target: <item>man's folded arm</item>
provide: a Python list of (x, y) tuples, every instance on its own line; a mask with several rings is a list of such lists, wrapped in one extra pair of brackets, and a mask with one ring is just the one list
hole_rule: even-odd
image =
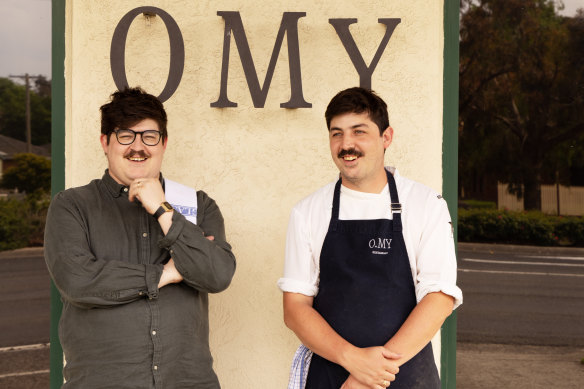
[(80, 214), (73, 201), (66, 199), (64, 193), (59, 193), (52, 201), (47, 217), (45, 232), (45, 258), (49, 272), (62, 297), (76, 306), (83, 308), (96, 308), (109, 307), (128, 303), (145, 297), (156, 298), (158, 293), (158, 284), (162, 271), (163, 265), (135, 264), (115, 260), (107, 261), (96, 258), (89, 246), (86, 227)]
[(178, 271), (182, 276), (185, 283), (193, 288), (206, 293), (216, 293), (226, 289), (229, 285), (235, 272), (236, 262), (230, 246), (226, 241), (223, 217), (216, 203), (200, 190), (197, 194), (198, 208), (197, 226), (188, 222), (184, 216), (175, 211), (172, 217), (172, 224), (166, 236), (159, 242), (160, 246), (168, 249)]

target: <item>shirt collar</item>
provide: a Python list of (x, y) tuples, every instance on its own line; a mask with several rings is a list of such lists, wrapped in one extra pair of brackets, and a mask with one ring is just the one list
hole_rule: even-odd
[[(129, 188), (127, 186), (120, 184), (113, 179), (109, 173), (109, 169), (106, 169), (102, 178), (102, 181), (107, 189), (111, 195), (115, 198), (119, 197), (123, 195), (127, 196)], [(164, 189), (164, 180), (161, 172), (159, 175), (159, 179)]]

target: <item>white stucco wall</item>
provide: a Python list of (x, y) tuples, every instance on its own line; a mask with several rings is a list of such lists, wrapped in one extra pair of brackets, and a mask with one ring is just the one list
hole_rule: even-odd
[[(298, 342), (282, 321), (281, 294), (274, 284), (282, 274), (286, 227), (290, 208), (300, 199), (336, 177), (337, 171), (330, 157), (324, 111), (331, 97), (341, 89), (358, 85), (359, 78), (329, 19), (334, 18), (357, 18), (359, 22), (350, 29), (365, 60), (369, 64), (386, 29), (377, 18), (401, 18), (373, 75), (372, 86), (388, 103), (391, 124), (395, 131), (394, 142), (386, 154), (387, 163), (398, 167), (403, 174), (441, 191), (442, 182), (443, 2), (422, 0), (398, 1), (359, 0), (327, 2), (273, 0), (264, 2), (171, 0), (148, 2), (142, 1), (85, 0), (67, 2), (66, 29), (66, 187), (78, 186), (102, 175), (107, 163), (99, 144), (100, 125), (99, 108), (116, 88), (111, 74), (109, 58), (112, 35), (120, 19), (133, 8), (149, 5), (164, 9), (177, 21), (183, 35), (185, 46), (185, 69), (179, 88), (165, 104), (169, 117), (169, 141), (162, 170), (166, 177), (204, 190), (217, 201), (225, 218), (228, 241), (232, 244), (238, 263), (236, 275), (228, 290), (211, 298), (211, 340), (216, 370), (224, 388), (276, 388), (285, 386), (291, 358)], [(239, 107), (218, 109), (209, 107), (219, 96), (224, 23), (216, 11), (240, 11), (260, 83), (264, 79), (283, 11), (307, 12), (298, 22), (304, 98), (313, 105), (311, 109), (284, 109), (279, 106), (291, 96), (285, 38), (264, 108), (254, 108), (234, 40), (231, 44), (228, 95)], [(147, 18), (141, 15), (134, 20), (128, 35), (126, 50), (126, 72), (131, 86), (140, 85), (155, 96), (162, 90), (168, 74), (169, 54), (168, 34), (160, 17)]]

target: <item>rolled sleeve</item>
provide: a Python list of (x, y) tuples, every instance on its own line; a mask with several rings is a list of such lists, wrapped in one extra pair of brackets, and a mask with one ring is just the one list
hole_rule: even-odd
[(452, 225), (446, 202), (441, 198), (429, 198), (427, 209), (432, 211), (427, 212), (423, 230), (417, 252), (416, 297), (419, 303), (428, 293), (441, 292), (454, 298), (454, 310), (462, 303), (462, 291), (456, 286), (457, 268)]
[(308, 296), (315, 296), (318, 292), (318, 287), (310, 283), (304, 282), (289, 278), (282, 277), (277, 281), (277, 285), (282, 292), (299, 293)]
[[(163, 238), (159, 240), (158, 245), (161, 248), (167, 249), (169, 250), (172, 244), (174, 244), (177, 240), (185, 225), (186, 221), (185, 217), (178, 212), (174, 211), (172, 217), (172, 223), (167, 233)], [(200, 230), (200, 228), (196, 227), (197, 228)]]
[(147, 295), (149, 299), (154, 299), (158, 297), (158, 290), (159, 292), (158, 284), (160, 280), (162, 273), (162, 267), (159, 265), (146, 265), (146, 271), (145, 278), (147, 289)]
[(310, 232), (307, 221), (303, 219), (295, 207), (291, 213), (287, 232), (284, 271), (284, 276), (278, 280), (277, 285), (281, 291), (285, 292), (300, 293), (309, 296), (315, 296), (318, 292), (318, 271), (317, 266), (310, 243)]
[(453, 310), (462, 304), (463, 300), (462, 295), (462, 291), (456, 285), (444, 284), (419, 284), (416, 288), (416, 297), (418, 303), (429, 293), (441, 292), (454, 298), (454, 303)]

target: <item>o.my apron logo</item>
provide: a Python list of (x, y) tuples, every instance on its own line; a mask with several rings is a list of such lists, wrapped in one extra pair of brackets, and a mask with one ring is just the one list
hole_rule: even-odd
[(384, 238), (379, 238), (375, 239), (370, 239), (369, 242), (369, 246), (371, 249), (375, 249), (377, 250), (372, 250), (372, 254), (385, 255), (389, 253), (389, 251), (379, 251), (382, 250), (388, 250), (392, 247), (391, 246), (392, 239)]

